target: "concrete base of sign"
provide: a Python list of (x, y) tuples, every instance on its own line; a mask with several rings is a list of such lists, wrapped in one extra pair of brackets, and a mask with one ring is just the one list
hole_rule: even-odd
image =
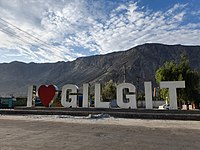
[(157, 110), (137, 109), (118, 109), (94, 108), (49, 108), (39, 107), (31, 108), (23, 107), (19, 107), (12, 110), (0, 110), (0, 114), (3, 115), (53, 115), (62, 115), (81, 116), (87, 116), (91, 114), (107, 114), (113, 117), (122, 118), (129, 118), (148, 119), (161, 119), (180, 120), (196, 120), (200, 121), (200, 111), (198, 110), (183, 110), (185, 111), (179, 110)]

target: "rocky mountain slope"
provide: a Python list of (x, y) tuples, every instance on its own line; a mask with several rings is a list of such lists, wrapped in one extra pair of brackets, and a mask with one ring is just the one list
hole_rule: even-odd
[(104, 55), (99, 55), (79, 58), (71, 62), (43, 63), (45, 64), (30, 63), (14, 62), (8, 63), (4, 63), (0, 64), (0, 96), (6, 96), (10, 95), (19, 96), (26, 96), (27, 90), (28, 85), (54, 84), (58, 86), (60, 90), (62, 86), (66, 84), (75, 84), (80, 86), (84, 83), (88, 83), (93, 84), (97, 82), (104, 83), (111, 79), (116, 82), (120, 83), (124, 81), (124, 70), (126, 70), (126, 76), (125, 78), (126, 82), (132, 83), (141, 90), (144, 81), (151, 81), (155, 84), (155, 72), (158, 67), (162, 65), (165, 61), (169, 60), (173, 60), (177, 61), (180, 57), (180, 54), (185, 53), (188, 55), (190, 62), (191, 67), (200, 70), (200, 46), (190, 46), (174, 45), (152, 44), (145, 44), (143, 45), (137, 46), (126, 51), (116, 52)]

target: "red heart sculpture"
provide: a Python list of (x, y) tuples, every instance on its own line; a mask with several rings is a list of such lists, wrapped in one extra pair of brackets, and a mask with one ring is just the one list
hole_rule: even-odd
[(41, 85), (38, 90), (38, 94), (40, 99), (42, 103), (45, 107), (49, 107), (49, 104), (53, 99), (56, 93), (56, 89), (54, 85), (48, 85), (50, 86), (42, 85)]

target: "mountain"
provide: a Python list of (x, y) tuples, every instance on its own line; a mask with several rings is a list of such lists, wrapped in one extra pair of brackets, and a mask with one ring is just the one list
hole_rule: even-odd
[(180, 54), (185, 53), (187, 54), (190, 61), (191, 67), (200, 71), (200, 46), (167, 45), (161, 44), (143, 44), (130, 49), (126, 51), (115, 52), (104, 55), (99, 55), (86, 57), (82, 57), (70, 62), (44, 63), (39, 64), (37, 63), (24, 63), (20, 62), (2, 63), (0, 65), (0, 96), (6, 96), (10, 95), (19, 96), (27, 96), (27, 88), (29, 85), (54, 84), (58, 86), (60, 90), (64, 84), (75, 84), (80, 86), (84, 83), (89, 83), (92, 85), (97, 82), (104, 83), (111, 79), (116, 82), (119, 83), (123, 82), (124, 78), (124, 72), (126, 69), (126, 82), (133, 83), (137, 88), (142, 89), (144, 81), (152, 81), (155, 86), (155, 72), (165, 61), (172, 60), (178, 61), (180, 57)]

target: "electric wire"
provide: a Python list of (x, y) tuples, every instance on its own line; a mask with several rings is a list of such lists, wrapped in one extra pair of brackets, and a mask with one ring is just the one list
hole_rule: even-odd
[[(43, 49), (50, 48), (53, 50), (53, 49), (56, 50), (64, 51), (61, 49), (53, 47), (53, 45), (51, 45), (35, 36), (31, 34), (24, 30), (23, 30), (15, 25), (11, 23), (0, 17), (0, 19), (2, 22), (0, 22), (0, 24), (6, 26), (11, 29), (14, 29), (8, 26), (9, 25), (13, 27), (19, 31), (24, 33), (27, 34), (22, 36), (25, 36), (27, 38), (31, 37), (31, 41), (32, 40), (37, 43), (40, 43), (41, 45), (41, 47), (45, 48)], [(30, 44), (32, 43), (27, 42)], [(4, 24), (5, 22), (7, 24)], [(3, 21), (4, 23), (2, 23)], [(5, 32), (5, 29), (4, 30)]]

